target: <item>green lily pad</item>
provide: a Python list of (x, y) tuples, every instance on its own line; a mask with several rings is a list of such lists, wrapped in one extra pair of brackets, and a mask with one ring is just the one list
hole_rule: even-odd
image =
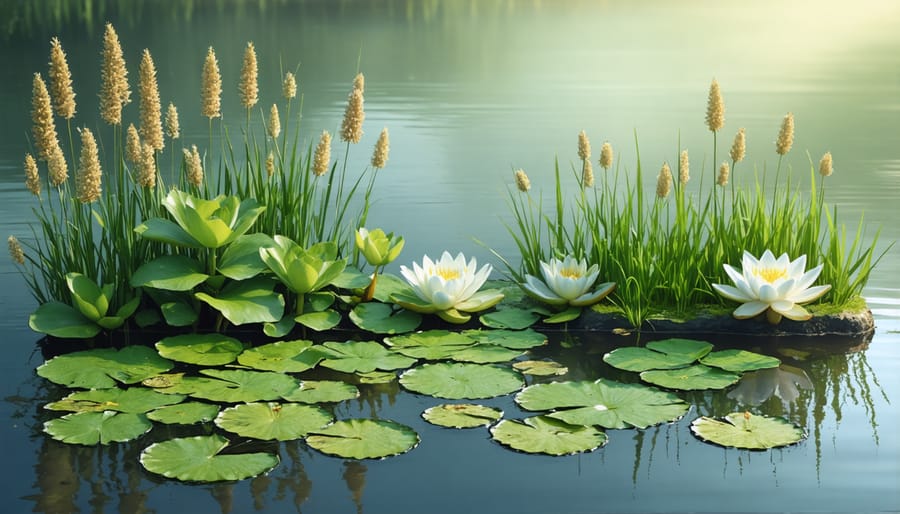
[(444, 330), (430, 330), (426, 331), (389, 337), (384, 337), (384, 342), (393, 349), (421, 347), (450, 346), (463, 347), (475, 344), (475, 340), (463, 333)]
[(191, 305), (184, 301), (172, 301), (160, 305), (160, 310), (168, 325), (178, 327), (193, 325), (198, 319), (199, 315), (198, 311)]
[(671, 370), (654, 370), (642, 372), (639, 377), (646, 382), (670, 389), (689, 390), (723, 389), (735, 383), (740, 379), (740, 375), (698, 364), (689, 367)]
[(133, 273), (130, 283), (132, 287), (151, 287), (171, 291), (189, 291), (206, 280), (209, 276), (203, 273), (201, 263), (195, 259), (179, 255), (165, 255), (143, 264)]
[(356, 269), (351, 267), (347, 267), (330, 283), (337, 288), (348, 290), (355, 290), (362, 289), (368, 286), (371, 280), (369, 275), (363, 273)]
[(501, 410), (474, 404), (444, 404), (426, 409), (421, 416), (428, 422), (435, 425), (451, 428), (472, 428), (489, 425), (502, 418), (503, 414)]
[(322, 345), (322, 351), (325, 357), (321, 365), (328, 368), (348, 373), (363, 372), (370, 372), (376, 370), (393, 370), (407, 368), (415, 363), (415, 359), (399, 355), (386, 349), (379, 343), (372, 341), (348, 341), (343, 343), (335, 342), (327, 342)]
[(356, 375), (358, 378), (360, 384), (384, 384), (389, 383), (398, 378), (395, 372), (371, 371), (373, 372), (357, 372)]
[(155, 347), (161, 356), (177, 361), (205, 366), (218, 366), (232, 363), (244, 350), (244, 345), (236, 339), (215, 333), (209, 334), (189, 334), (167, 337), (156, 343)]
[(713, 348), (710, 343), (685, 339), (669, 339), (649, 343), (645, 347), (622, 347), (605, 354), (603, 358), (604, 362), (616, 368), (628, 371), (640, 372), (650, 370), (675, 369), (687, 366), (708, 353)]
[(29, 316), (29, 327), (34, 331), (61, 338), (70, 338), (85, 339), (93, 337), (101, 331), (101, 326), (87, 318), (75, 308), (60, 302), (52, 301), (40, 305), (37, 310)]
[(434, 364), (425, 364), (407, 371), (400, 376), (400, 384), (412, 392), (448, 399), (475, 399), (490, 398), (507, 394), (521, 389), (524, 384), (521, 375), (511, 369), (479, 364), (457, 363), (438, 363)]
[(492, 427), (490, 431), (494, 440), (516, 450), (528, 453), (539, 453), (557, 456), (588, 452), (605, 445), (609, 437), (603, 432), (592, 427), (571, 425), (555, 419), (544, 416), (538, 416), (517, 420), (504, 420)]
[(529, 360), (514, 363), (513, 368), (523, 374), (537, 376), (543, 376), (564, 375), (568, 372), (568, 368), (554, 361), (540, 360)]
[(488, 327), (498, 329), (509, 329), (516, 330), (528, 328), (540, 319), (539, 315), (529, 309), (505, 308), (494, 312), (482, 315), (479, 318), (482, 324)]
[(132, 384), (167, 371), (173, 367), (173, 362), (163, 358), (151, 348), (140, 346), (128, 346), (120, 350), (110, 349), (96, 349), (70, 353), (54, 357), (37, 368), (38, 375), (52, 382), (72, 388), (99, 389), (116, 387), (117, 382)]
[(558, 312), (544, 319), (544, 323), (563, 323), (575, 320), (580, 317), (583, 308), (571, 306), (560, 312)]
[(663, 340), (648, 342), (646, 347), (652, 350), (669, 355), (682, 355), (686, 358), (691, 357), (696, 360), (708, 354), (712, 350), (713, 345), (705, 341), (679, 338), (672, 338)]
[(520, 350), (515, 350), (496, 345), (483, 343), (480, 343), (475, 345), (463, 348), (449, 356), (450, 359), (459, 362), (469, 362), (482, 364), (507, 362), (520, 357), (524, 353)]
[(312, 380), (303, 380), (299, 388), (288, 394), (281, 396), (285, 401), (311, 404), (339, 402), (352, 399), (359, 397), (359, 391), (357, 387), (353, 385), (338, 381), (324, 380), (320, 381)]
[(745, 449), (760, 450), (785, 446), (797, 443), (806, 437), (804, 430), (783, 418), (775, 418), (758, 415), (752, 415), (748, 412), (740, 413), (727, 414), (722, 420), (708, 417), (701, 417), (694, 420), (691, 425), (692, 432), (702, 440), (723, 446)]
[(292, 440), (301, 438), (311, 431), (322, 428), (333, 421), (333, 417), (327, 412), (320, 408), (315, 406), (293, 403), (245, 403), (221, 411), (215, 420), (216, 425), (225, 430), (246, 437), (264, 440)]
[(79, 412), (70, 414), (48, 421), (44, 425), (44, 431), (59, 441), (71, 444), (92, 445), (101, 444), (106, 445), (112, 442), (123, 442), (135, 439), (152, 429), (152, 424), (144, 414), (134, 413), (119, 413), (112, 411), (103, 412)]
[(413, 331), (421, 324), (422, 318), (420, 314), (403, 309), (395, 312), (391, 305), (377, 302), (366, 302), (358, 305), (350, 312), (349, 317), (352, 322), (361, 329), (378, 334), (399, 334)]
[(410, 427), (388, 420), (351, 419), (336, 422), (323, 429), (311, 432), (306, 441), (309, 446), (321, 452), (345, 458), (361, 459), (372, 458), (382, 458), (404, 453), (414, 448), (419, 443), (419, 438), (416, 432)]
[(171, 394), (186, 394), (192, 397), (204, 399), (216, 402), (231, 403), (247, 403), (259, 401), (274, 401), (300, 387), (296, 379), (281, 373), (240, 370), (226, 370), (204, 369), (200, 371), (206, 377), (185, 376), (179, 381), (170, 386), (158, 389), (160, 392)]
[(238, 363), (244, 366), (260, 370), (284, 373), (300, 373), (316, 366), (324, 357), (321, 353), (312, 348), (313, 342), (305, 340), (295, 340), (293, 341), (280, 341), (245, 350), (237, 357)]
[(729, 372), (740, 373), (762, 369), (773, 368), (777, 367), (782, 363), (779, 359), (749, 351), (737, 349), (729, 349), (720, 351), (712, 352), (700, 359), (700, 363), (705, 365), (722, 369)]
[(329, 330), (339, 324), (341, 320), (341, 314), (333, 309), (329, 309), (319, 312), (310, 312), (294, 317), (295, 322), (305, 326), (316, 331), (322, 331)]
[(478, 342), (497, 345), (511, 349), (526, 350), (547, 344), (548, 340), (546, 336), (531, 329), (521, 330), (487, 330), (475, 329), (473, 330), (464, 330), (462, 334)]
[(188, 425), (209, 422), (215, 419), (220, 409), (217, 405), (207, 403), (190, 401), (163, 407), (147, 413), (147, 417), (154, 421), (166, 424), (173, 424)]
[(374, 299), (386, 304), (392, 303), (391, 296), (397, 293), (411, 291), (409, 284), (401, 278), (395, 275), (388, 273), (381, 273), (378, 277), (374, 294)]
[(612, 429), (619, 429), (632, 427), (643, 428), (657, 424), (677, 420), (688, 411), (689, 405), (675, 395), (651, 387), (638, 384), (625, 384), (603, 379), (595, 381), (579, 381), (557, 382), (530, 386), (518, 393), (515, 400), (523, 409), (534, 411), (557, 409), (547, 416), (575, 425), (597, 425)]
[(221, 454), (230, 444), (225, 437), (217, 435), (173, 439), (153, 444), (145, 449), (141, 454), (140, 461), (144, 468), (153, 473), (183, 481), (200, 482), (212, 482), (241, 480), (262, 474), (278, 465), (280, 459), (274, 454), (265, 453)]
[(216, 297), (200, 292), (194, 294), (196, 298), (206, 303), (218, 311), (230, 322), (235, 325), (241, 325), (251, 323), (276, 322), (283, 317), (285, 304), (283, 296), (273, 291), (276, 284), (273, 280), (263, 277), (257, 277), (251, 279), (231, 282), (222, 289)]
[(80, 412), (94, 412), (113, 411), (131, 413), (145, 413), (163, 406), (175, 404), (181, 402), (184, 398), (183, 396), (162, 394), (154, 390), (141, 387), (132, 387), (127, 389), (113, 388), (73, 392), (61, 400), (47, 404), (45, 408), (49, 410)]

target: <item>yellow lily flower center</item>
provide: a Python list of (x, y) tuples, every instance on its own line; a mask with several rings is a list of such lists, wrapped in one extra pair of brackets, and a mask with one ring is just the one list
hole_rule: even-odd
[(437, 268), (435, 271), (436, 274), (441, 277), (445, 280), (448, 281), (460, 278), (460, 274), (459, 270), (455, 269)]
[(563, 277), (571, 279), (578, 279), (583, 276), (577, 268), (564, 268), (559, 271), (559, 274)]
[(772, 283), (777, 280), (786, 276), (787, 276), (787, 268), (758, 268), (754, 270), (754, 274), (761, 278), (767, 282)]

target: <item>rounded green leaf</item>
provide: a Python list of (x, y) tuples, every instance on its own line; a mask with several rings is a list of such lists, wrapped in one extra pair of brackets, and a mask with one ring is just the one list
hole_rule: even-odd
[(524, 409), (534, 411), (556, 409), (549, 416), (575, 425), (598, 425), (606, 428), (617, 429), (633, 427), (644, 428), (657, 424), (676, 420), (687, 412), (689, 405), (673, 394), (639, 384), (624, 384), (608, 380), (600, 379), (596, 381), (573, 381), (539, 384), (528, 387), (517, 394), (515, 400)]
[(418, 313), (402, 309), (395, 312), (391, 305), (374, 302), (366, 302), (358, 305), (350, 312), (349, 317), (352, 322), (361, 329), (378, 334), (397, 334), (409, 332), (416, 329), (421, 322), (422, 318)]
[(113, 388), (73, 392), (61, 400), (47, 404), (45, 408), (49, 410), (81, 412), (94, 412), (113, 411), (131, 413), (145, 413), (163, 406), (175, 404), (181, 402), (184, 396), (163, 394), (151, 389), (140, 387), (132, 387), (127, 389)]
[(249, 323), (275, 322), (280, 320), (284, 313), (285, 302), (282, 295), (273, 291), (276, 282), (264, 277), (258, 277), (246, 280), (234, 281), (225, 286), (216, 297), (201, 292), (193, 295), (198, 299), (206, 303), (221, 313), (230, 322), (235, 325), (241, 325)]
[(384, 338), (385, 344), (395, 349), (399, 348), (420, 347), (451, 346), (459, 347), (469, 346), (475, 344), (476, 340), (463, 333), (444, 330), (430, 330), (426, 331), (389, 337)]
[(544, 319), (544, 323), (563, 323), (577, 319), (582, 314), (582, 308), (580, 307), (571, 306), (560, 312), (556, 313)]
[(325, 342), (322, 347), (325, 358), (320, 364), (325, 367), (347, 373), (362, 372), (370, 372), (377, 369), (386, 371), (407, 368), (415, 363), (415, 359), (399, 355), (386, 349), (379, 343), (372, 341), (348, 341), (343, 343), (335, 342)]
[(227, 370), (205, 369), (200, 371), (205, 377), (186, 376), (168, 386), (157, 389), (161, 392), (169, 394), (186, 394), (195, 398), (200, 398), (216, 402), (233, 403), (277, 400), (283, 395), (287, 395), (300, 386), (295, 379), (287, 375), (280, 373), (251, 371), (245, 370)]
[(708, 417), (701, 417), (694, 420), (691, 425), (692, 432), (701, 440), (727, 447), (734, 447), (744, 449), (761, 450), (794, 444), (804, 439), (806, 435), (803, 429), (783, 418), (775, 418), (758, 415), (753, 415), (748, 412), (740, 413), (736, 412), (726, 415), (722, 420)]
[(242, 235), (229, 244), (223, 253), (217, 267), (218, 272), (227, 277), (234, 280), (244, 280), (254, 277), (267, 268), (260, 257), (259, 249), (274, 245), (273, 239), (268, 235), (260, 233)]
[(219, 411), (219, 406), (207, 403), (190, 401), (163, 407), (147, 413), (147, 417), (151, 420), (166, 424), (173, 424), (188, 425), (209, 422), (215, 419)]
[(396, 373), (392, 372), (373, 371), (371, 372), (357, 372), (356, 376), (361, 384), (387, 384), (397, 379)]
[(490, 328), (518, 330), (528, 328), (539, 320), (540, 316), (531, 310), (527, 309), (509, 308), (504, 308), (494, 312), (482, 315), (479, 318), (482, 324)]
[(474, 404), (444, 404), (426, 409), (421, 416), (428, 422), (435, 425), (451, 428), (472, 428), (489, 425), (502, 418), (503, 414), (501, 410)]
[(514, 363), (513, 368), (523, 374), (537, 376), (543, 376), (564, 375), (568, 372), (568, 368), (554, 361), (542, 360), (529, 360)]
[(479, 364), (455, 363), (438, 363), (422, 365), (404, 372), (400, 378), (400, 383), (407, 389), (414, 392), (447, 399), (475, 399), (490, 398), (507, 394), (521, 389), (524, 384), (521, 375), (511, 369)]
[(525, 350), (548, 344), (548, 337), (531, 329), (521, 330), (486, 330), (476, 329), (474, 330), (464, 330), (462, 334), (478, 342), (502, 346), (510, 349)]
[(382, 458), (404, 453), (414, 448), (419, 443), (419, 438), (416, 432), (410, 427), (388, 420), (351, 419), (336, 422), (323, 429), (311, 432), (306, 441), (309, 446), (321, 452), (345, 458), (361, 459), (372, 458)]
[(686, 357), (692, 357), (692, 361), (700, 358), (709, 353), (713, 349), (713, 344), (703, 341), (678, 338), (671, 338), (669, 339), (654, 341), (647, 343), (646, 347), (652, 350), (669, 355), (681, 355)]
[(490, 431), (494, 440), (516, 450), (528, 453), (538, 453), (559, 456), (591, 451), (606, 444), (608, 438), (605, 433), (591, 427), (570, 425), (558, 420), (542, 416), (538, 416), (519, 420), (504, 420), (493, 426)]
[(725, 371), (698, 364), (690, 367), (671, 370), (655, 370), (642, 372), (639, 377), (646, 382), (671, 389), (688, 390), (723, 389), (737, 382), (741, 376)]
[(357, 387), (353, 385), (338, 381), (322, 380), (323, 381), (309, 380), (303, 380), (299, 388), (281, 397), (286, 401), (313, 404), (339, 402), (352, 399), (359, 397), (359, 391)]
[(46, 422), (43, 430), (57, 440), (71, 444), (93, 445), (100, 444), (106, 445), (112, 442), (123, 442), (138, 438), (152, 428), (152, 424), (144, 414), (132, 413), (119, 413), (112, 411), (101, 412), (81, 412), (69, 414)]
[(299, 373), (315, 367), (323, 358), (322, 353), (311, 349), (313, 342), (306, 340), (295, 340), (293, 341), (280, 341), (245, 350), (236, 358), (241, 365), (260, 370), (284, 373)]
[(141, 452), (140, 463), (149, 471), (167, 477), (184, 481), (203, 482), (232, 481), (244, 479), (259, 475), (274, 468), (279, 462), (278, 455), (266, 453), (220, 454), (229, 444), (227, 439), (218, 435), (173, 439), (153, 444)]
[(524, 353), (520, 350), (515, 350), (496, 345), (483, 343), (480, 343), (475, 345), (463, 348), (449, 356), (450, 359), (459, 362), (468, 362), (485, 364), (507, 362), (520, 357)]
[(221, 411), (215, 420), (216, 425), (225, 430), (246, 437), (264, 440), (292, 440), (302, 438), (310, 431), (322, 428), (333, 421), (333, 416), (319, 407), (294, 403), (246, 403)]
[(730, 349), (710, 353), (704, 357), (700, 359), (700, 363), (705, 365), (722, 369), (726, 371), (737, 373), (778, 367), (782, 362), (777, 358), (739, 349)]
[(203, 273), (201, 263), (195, 259), (179, 255), (165, 255), (143, 264), (133, 273), (130, 283), (133, 287), (151, 287), (171, 291), (189, 291), (206, 280), (209, 276)]
[(232, 363), (244, 349), (243, 344), (236, 339), (215, 333), (210, 334), (189, 334), (167, 337), (156, 343), (155, 347), (161, 356), (177, 361), (205, 366), (218, 366)]
[(173, 301), (164, 303), (160, 305), (160, 310), (168, 325), (176, 327), (188, 326), (194, 324), (198, 318), (198, 312), (193, 306), (183, 301)]
[(605, 354), (603, 358), (604, 362), (616, 368), (628, 371), (640, 372), (649, 370), (668, 369), (675, 369), (687, 366), (708, 353), (712, 349), (713, 345), (707, 342), (685, 339), (667, 339), (648, 343), (645, 347), (622, 347)]
[(37, 368), (38, 375), (52, 382), (72, 388), (99, 389), (115, 387), (117, 382), (132, 384), (167, 371), (173, 367), (173, 362), (163, 358), (152, 349), (144, 346), (128, 346), (120, 350), (110, 349), (96, 349), (70, 353), (54, 357)]
[(295, 322), (299, 323), (311, 329), (318, 331), (324, 331), (333, 328), (339, 324), (341, 320), (340, 313), (331, 309), (319, 312), (310, 312), (294, 317)]
[(101, 327), (88, 319), (76, 309), (68, 305), (58, 302), (53, 301), (43, 304), (29, 316), (29, 327), (34, 331), (61, 338), (75, 338), (84, 339), (93, 337), (101, 331)]

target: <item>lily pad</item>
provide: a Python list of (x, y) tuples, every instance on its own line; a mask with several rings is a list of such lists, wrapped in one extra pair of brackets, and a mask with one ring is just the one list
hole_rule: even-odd
[(543, 416), (538, 416), (519, 420), (503, 420), (491, 428), (492, 438), (499, 443), (519, 451), (530, 453), (539, 453), (557, 456), (591, 451), (606, 444), (608, 437), (605, 433), (592, 427), (571, 425), (556, 419)]
[(565, 323), (579, 318), (582, 313), (582, 308), (573, 306), (554, 314), (544, 319), (544, 323)]
[(329, 309), (319, 312), (310, 312), (294, 317), (295, 322), (299, 323), (315, 331), (324, 331), (333, 328), (339, 324), (341, 320), (341, 314), (333, 309)]
[(232, 481), (244, 479), (259, 475), (274, 468), (279, 462), (278, 455), (266, 453), (221, 454), (230, 444), (225, 437), (217, 435), (173, 439), (153, 444), (141, 452), (140, 463), (149, 471), (167, 477), (184, 481), (203, 482)]
[(215, 419), (220, 409), (217, 405), (207, 403), (190, 401), (163, 407), (147, 413), (147, 417), (151, 420), (166, 424), (173, 424), (188, 425), (209, 422)]
[(350, 312), (349, 317), (352, 322), (361, 329), (378, 334), (399, 334), (413, 331), (421, 324), (422, 318), (420, 314), (403, 309), (395, 312), (391, 305), (377, 302), (366, 302), (358, 305)]
[(491, 328), (500, 329), (509, 329), (516, 330), (528, 328), (539, 320), (541, 316), (529, 309), (505, 308), (486, 314), (480, 316), (479, 319), (483, 325)]
[(173, 362), (163, 358), (151, 348), (140, 346), (128, 346), (120, 350), (110, 349), (96, 349), (70, 353), (54, 357), (37, 368), (38, 375), (52, 382), (72, 388), (100, 389), (116, 387), (117, 382), (132, 384), (167, 371), (173, 367)]
[(472, 428), (489, 425), (502, 418), (503, 414), (501, 410), (474, 404), (444, 404), (426, 409), (421, 416), (428, 422), (435, 425), (451, 428)]
[(322, 428), (333, 421), (333, 416), (319, 407), (294, 403), (246, 403), (221, 411), (215, 420), (216, 425), (225, 430), (247, 437), (263, 440), (292, 440), (302, 438), (310, 431)]
[(479, 364), (457, 363), (438, 363), (422, 365), (404, 372), (400, 378), (400, 383), (407, 389), (414, 392), (447, 399), (475, 399), (490, 398), (507, 394), (521, 389), (524, 384), (521, 375), (511, 369)]
[(737, 349), (731, 349), (713, 352), (700, 359), (700, 363), (705, 365), (722, 369), (729, 372), (740, 373), (762, 369), (773, 368), (777, 367), (782, 363), (779, 359), (749, 351)]
[(554, 361), (540, 360), (529, 360), (514, 363), (512, 367), (523, 374), (537, 376), (543, 376), (564, 375), (568, 372), (568, 368)]
[(127, 389), (113, 388), (73, 392), (61, 400), (47, 404), (45, 408), (49, 410), (81, 412), (94, 412), (113, 411), (131, 413), (145, 413), (164, 406), (178, 403), (183, 400), (184, 396), (163, 394), (154, 390), (141, 387), (132, 387)]
[(359, 397), (359, 391), (356, 386), (339, 381), (321, 380), (323, 381), (307, 380), (303, 380), (299, 388), (288, 394), (281, 396), (286, 401), (313, 404), (339, 402), (352, 399)]
[(636, 384), (625, 384), (603, 379), (595, 381), (572, 381), (533, 385), (518, 393), (515, 400), (524, 409), (534, 411), (557, 409), (547, 416), (575, 425), (597, 425), (612, 429), (619, 429), (632, 427), (643, 428), (665, 422), (670, 422), (678, 419), (688, 411), (689, 405), (672, 393), (664, 392), (652, 387)]
[(483, 343), (480, 343), (475, 345), (463, 348), (449, 356), (450, 359), (458, 362), (487, 363), (496, 363), (507, 362), (520, 357), (524, 353), (520, 350), (515, 350), (496, 345)]
[(57, 440), (71, 444), (93, 445), (100, 444), (106, 445), (112, 442), (123, 442), (138, 438), (152, 428), (152, 424), (144, 414), (132, 413), (119, 413), (112, 411), (102, 412), (81, 412), (69, 414), (46, 422), (43, 430)]
[(686, 357), (691, 357), (695, 360), (699, 359), (706, 355), (712, 350), (713, 346), (711, 343), (704, 341), (679, 338), (671, 338), (647, 343), (646, 347), (652, 350), (669, 355), (681, 355)]
[(320, 352), (311, 349), (313, 342), (305, 340), (296, 340), (292, 341), (281, 341), (260, 346), (246, 350), (237, 357), (238, 363), (244, 366), (260, 370), (284, 373), (300, 373), (316, 366), (324, 357)]
[(708, 417), (701, 417), (694, 420), (691, 425), (692, 432), (701, 440), (727, 447), (734, 447), (744, 449), (760, 450), (791, 445), (803, 440), (806, 436), (804, 430), (785, 419), (736, 412), (726, 415), (722, 420)]
[(376, 370), (393, 370), (407, 368), (415, 363), (415, 359), (403, 356), (390, 351), (380, 344), (373, 341), (348, 341), (343, 343), (337, 342), (327, 342), (322, 345), (322, 351), (325, 357), (321, 365), (328, 368), (348, 373), (361, 372), (370, 372)]
[(668, 339), (649, 343), (645, 347), (622, 347), (605, 354), (603, 358), (604, 362), (616, 368), (628, 371), (640, 372), (649, 370), (672, 369), (682, 368), (691, 364), (711, 350), (713, 345), (706, 342), (683, 339)]
[(240, 353), (244, 351), (244, 345), (236, 339), (215, 333), (209, 334), (189, 334), (167, 337), (156, 343), (155, 347), (161, 356), (177, 361), (205, 366), (218, 366), (228, 364), (234, 361)]
[(241, 325), (249, 323), (276, 322), (282, 318), (285, 305), (283, 295), (274, 292), (275, 282), (265, 277), (258, 277), (247, 280), (234, 281), (225, 286), (215, 297), (202, 292), (194, 293), (196, 298), (206, 303), (218, 311), (230, 322), (235, 325)]
[(311, 432), (306, 441), (309, 446), (326, 454), (355, 459), (380, 458), (401, 454), (413, 449), (419, 443), (419, 437), (412, 428), (389, 420), (351, 419), (336, 422), (323, 429)]
[(201, 263), (195, 259), (180, 255), (164, 255), (142, 265), (133, 273), (130, 283), (132, 287), (150, 287), (172, 291), (189, 291), (206, 280), (209, 276), (203, 273)]
[(698, 364), (689, 367), (671, 370), (654, 370), (642, 372), (640, 376), (643, 381), (669, 389), (688, 390), (723, 389), (735, 383), (740, 379), (740, 375)]
[(356, 376), (361, 384), (384, 384), (389, 383), (398, 378), (395, 372), (371, 371), (373, 372), (357, 372)]
[(521, 330), (487, 330), (475, 329), (473, 330), (464, 330), (462, 334), (478, 342), (497, 345), (511, 349), (526, 350), (547, 344), (548, 340), (546, 336), (531, 329)]
[(51, 301), (40, 305), (37, 310), (29, 316), (29, 327), (34, 331), (61, 338), (72, 338), (85, 339), (93, 337), (103, 329), (96, 323), (86, 318), (81, 312), (67, 304), (55, 301)]
[(282, 396), (290, 393), (299, 387), (298, 381), (290, 376), (280, 373), (243, 370), (227, 370), (205, 369), (200, 371), (205, 377), (185, 376), (179, 381), (168, 387), (160, 388), (159, 391), (165, 393), (183, 394), (216, 402), (233, 403), (277, 400)]
[(384, 342), (393, 349), (423, 347), (450, 346), (461, 347), (470, 346), (476, 343), (476, 340), (463, 333), (444, 330), (430, 330), (426, 331), (383, 338)]

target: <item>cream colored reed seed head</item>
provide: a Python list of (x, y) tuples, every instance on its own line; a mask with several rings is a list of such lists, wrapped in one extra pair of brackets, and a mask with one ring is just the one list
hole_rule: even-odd
[(26, 188), (35, 196), (40, 196), (42, 187), (37, 164), (33, 156), (29, 153), (25, 157), (24, 163), (25, 181)]
[(365, 85), (365, 79), (363, 73), (359, 73), (355, 76), (353, 84), (353, 88), (360, 91), (362, 93), (364, 93)]
[(275, 170), (275, 162), (274, 155), (272, 151), (270, 151), (267, 156), (265, 166), (267, 177), (271, 178), (274, 174)]
[(281, 131), (280, 118), (278, 109), (276, 103), (271, 106), (267, 130), (268, 134), (274, 139), (278, 137)]
[(601, 148), (601, 152), (599, 162), (600, 166), (605, 170), (609, 170), (612, 165), (613, 161), (613, 151), (612, 147), (609, 142), (604, 142)]
[(51, 151), (51, 155), (48, 161), (49, 177), (49, 181), (52, 186), (57, 187), (65, 183), (68, 178), (68, 164), (65, 158), (65, 156), (60, 146), (56, 144)]
[(363, 93), (362, 89), (354, 88), (349, 96), (341, 128), (341, 140), (346, 142), (357, 143), (359, 142), (363, 134), (362, 126), (365, 118)]
[(43, 79), (39, 73), (35, 73), (33, 79), (32, 104), (32, 134), (38, 160), (49, 161), (52, 156), (53, 148), (59, 146), (49, 92)]
[(690, 169), (688, 149), (687, 151), (686, 149), (681, 151), (679, 162), (679, 184), (682, 186), (686, 185), (690, 178)]
[(221, 90), (222, 86), (221, 77), (218, 64), (213, 47), (209, 46), (202, 71), (201, 86), (201, 115), (211, 119), (221, 117)]
[(585, 131), (583, 129), (578, 136), (578, 155), (581, 160), (587, 160), (591, 158), (591, 147), (589, 139)]
[(139, 186), (146, 188), (154, 188), (156, 185), (156, 174), (155, 151), (152, 146), (145, 142), (141, 146), (141, 160), (139, 168), (138, 181)]
[(126, 131), (125, 154), (125, 159), (133, 165), (138, 165), (141, 161), (141, 140), (138, 131), (132, 122), (130, 123)]
[(783, 119), (776, 144), (776, 153), (782, 156), (789, 152), (793, 144), (794, 132), (794, 118), (791, 112), (787, 113)]
[(706, 123), (710, 131), (716, 132), (722, 128), (725, 120), (724, 116), (725, 112), (724, 102), (719, 85), (716, 79), (713, 79), (709, 89), (707, 110), (706, 115)]
[(371, 164), (374, 169), (382, 169), (385, 167), (389, 154), (389, 135), (388, 130), (385, 126), (381, 132), (374, 148), (373, 155), (372, 154)]
[(295, 75), (291, 72), (286, 72), (283, 82), (283, 94), (284, 98), (289, 100), (294, 98), (297, 94), (297, 85)]
[(161, 107), (155, 66), (149, 50), (144, 49), (139, 67), (139, 88), (140, 100), (139, 104), (140, 116), (140, 134), (143, 142), (150, 145), (156, 150), (162, 150), (164, 146)]
[(122, 121), (122, 108), (131, 101), (130, 95), (131, 93), (127, 77), (127, 70), (120, 42), (112, 25), (108, 22), (105, 29), (102, 58), (100, 98), (100, 111), (102, 119), (111, 125), (120, 125)]
[(821, 159), (819, 165), (819, 172), (821, 176), (826, 177), (830, 176), (833, 172), (833, 160), (831, 152), (826, 152)]
[(202, 184), (203, 176), (202, 160), (196, 145), (192, 145), (190, 151), (183, 149), (185, 166), (187, 174), (187, 182), (198, 188)]
[(526, 173), (523, 169), (516, 169), (514, 174), (516, 185), (519, 191), (523, 192), (527, 192), (530, 190), (531, 186), (530, 180)]
[(167, 107), (165, 120), (166, 134), (170, 139), (178, 139), (180, 136), (180, 127), (177, 108), (171, 101)]
[(591, 162), (589, 158), (588, 158), (583, 161), (582, 178), (581, 182), (583, 188), (589, 188), (593, 187), (594, 183), (594, 175)]
[(50, 86), (52, 93), (54, 112), (63, 119), (69, 119), (73, 118), (76, 112), (75, 94), (72, 85), (72, 79), (65, 52), (63, 50), (58, 38), (54, 37), (51, 41), (51, 49), (49, 67), (49, 73)]
[(746, 151), (746, 141), (745, 130), (744, 128), (740, 128), (735, 136), (733, 144), (730, 151), (730, 157), (734, 163), (740, 162), (744, 159)]
[(313, 173), (317, 176), (321, 176), (328, 172), (330, 164), (331, 140), (332, 139), (330, 134), (327, 130), (322, 132), (314, 153), (313, 168)]
[(92, 132), (84, 127), (81, 131), (81, 140), (82, 144), (79, 165), (76, 174), (76, 196), (83, 203), (90, 203), (100, 199), (102, 190), (101, 185), (101, 169), (97, 144)]
[(243, 62), (239, 84), (239, 92), (242, 106), (247, 109), (252, 108), (258, 101), (258, 72), (257, 57), (254, 46), (252, 42), (248, 42), (244, 53)]
[(671, 190), (672, 176), (668, 163), (664, 163), (662, 166), (657, 178), (657, 182), (656, 193), (658, 198), (666, 198), (669, 194)]
[(14, 236), (10, 235), (8, 238), (8, 246), (10, 255), (12, 260), (16, 263), (20, 265), (25, 265), (25, 258), (23, 249), (18, 239)]
[(724, 186), (728, 184), (730, 172), (730, 167), (727, 162), (723, 162), (720, 166), (718, 172), (716, 184), (720, 186)]

